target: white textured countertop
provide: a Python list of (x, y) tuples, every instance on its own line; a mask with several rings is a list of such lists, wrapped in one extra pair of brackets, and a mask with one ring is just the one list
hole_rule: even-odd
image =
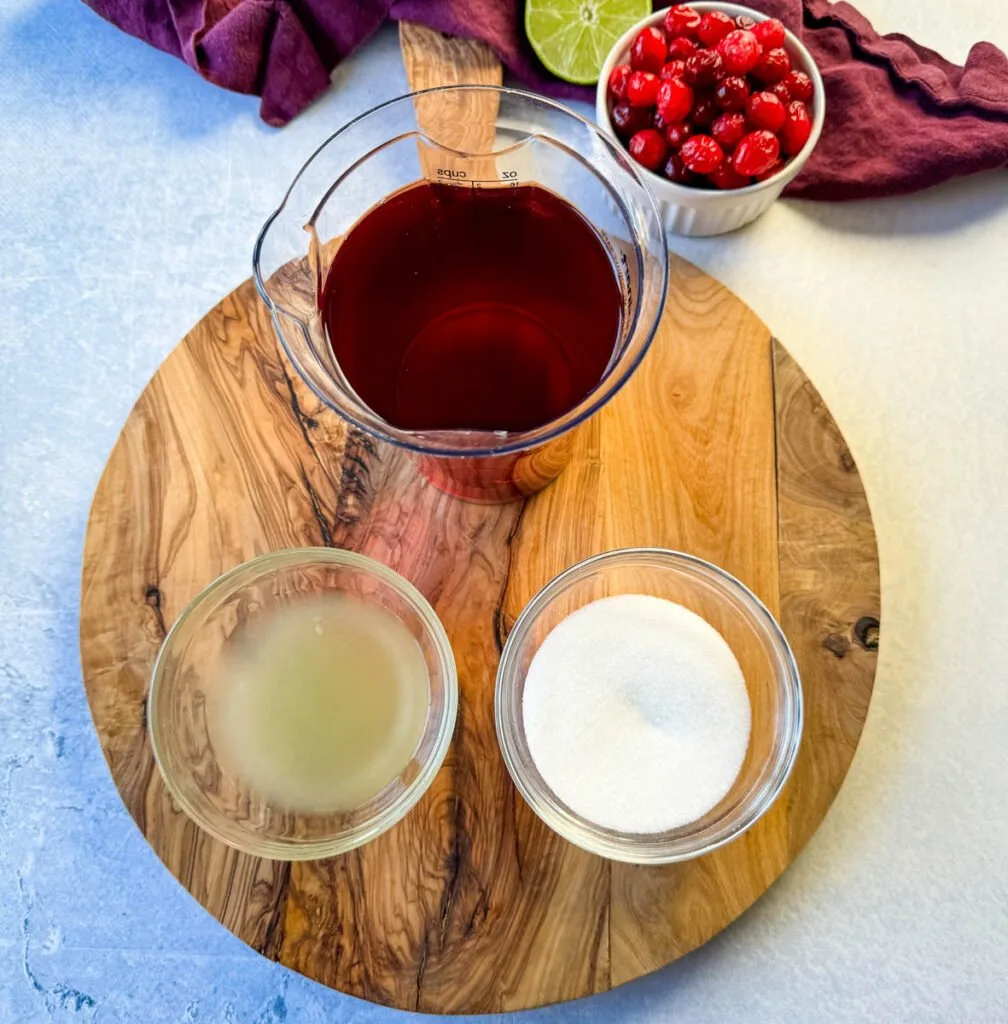
[[(260, 224), (314, 146), (349, 116), (406, 89), (394, 32), (385, 30), (335, 73), (336, 89), (280, 133), (258, 123), (257, 100), (218, 92), (180, 64), (116, 32), (82, 6), (49, 0), (5, 0), (0, 18), (0, 909), (0, 1022), (83, 1021), (155, 1024), (379, 1024), (400, 1016), (330, 992), (255, 955), (208, 916), (163, 869), (121, 806), (94, 735), (80, 680), (76, 634), (80, 556), (89, 501), (115, 437), (140, 389), (173, 345), (210, 306), (249, 274), (251, 245)], [(723, 280), (770, 324), (826, 398), (858, 461), (876, 521), (884, 586), (881, 661), (867, 726), (847, 782), (828, 817), (800, 859), (758, 905), (715, 941), (672, 967), (612, 994), (523, 1017), (527, 1022), (950, 1022), (1008, 1020), (1008, 581), (1008, 175), (1003, 170), (899, 200), (840, 205), (782, 202), (753, 227), (723, 240), (674, 241), (675, 249)], [(1008, 4), (977, 0), (859, 0), (880, 30), (899, 30), (961, 62), (971, 41), (985, 37), (1008, 49)]]

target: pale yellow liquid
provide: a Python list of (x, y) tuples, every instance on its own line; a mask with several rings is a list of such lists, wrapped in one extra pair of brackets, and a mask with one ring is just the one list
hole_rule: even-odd
[(393, 613), (347, 595), (337, 594), (288, 604), (251, 628), (221, 665), (219, 680), (208, 706), (208, 729), (221, 766), (265, 802), (291, 810), (307, 812), (348, 811), (378, 794), (409, 765), (423, 733), (429, 702), (429, 683), (425, 662), (416, 639)]

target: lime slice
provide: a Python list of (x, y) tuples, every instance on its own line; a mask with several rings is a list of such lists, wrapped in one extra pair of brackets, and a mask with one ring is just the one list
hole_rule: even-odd
[(576, 84), (592, 84), (598, 80), (600, 70), (611, 48), (622, 34), (652, 11), (652, 0), (527, 0), (525, 11), (525, 31), (531, 46), (545, 67), (559, 78)]

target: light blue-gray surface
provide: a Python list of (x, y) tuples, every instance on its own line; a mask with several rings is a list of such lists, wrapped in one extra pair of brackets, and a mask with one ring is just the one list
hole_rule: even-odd
[[(90, 1021), (147, 1024), (376, 1024), (407, 1018), (333, 993), (258, 957), (211, 919), (164, 870), (121, 806), (94, 735), (80, 681), (77, 623), (80, 558), (88, 506), (104, 462), (138, 392), (173, 345), (208, 308), (248, 275), (254, 234), (307, 154), (347, 117), (406, 88), (394, 34), (386, 31), (337, 71), (332, 94), (280, 133), (259, 123), (256, 100), (218, 92), (179, 63), (113, 30), (77, 2), (4, 0), (0, 21), (0, 1023)], [(629, 1022), (1005, 1021), (1008, 1002), (1008, 903), (1005, 886), (1006, 698), (1004, 476), (1008, 446), (1005, 280), (1008, 197), (1004, 176), (988, 176), (912, 200), (837, 208), (779, 204), (764, 221), (733, 239), (676, 245), (719, 275), (766, 317), (819, 384), (858, 455), (880, 530), (885, 598), (882, 665), (863, 744), (837, 805), (801, 859), (757, 907), (710, 945), (664, 972), (607, 996), (523, 1017), (528, 1024)], [(1004, 44), (1008, 19), (987, 4), (965, 6), (997, 22)]]

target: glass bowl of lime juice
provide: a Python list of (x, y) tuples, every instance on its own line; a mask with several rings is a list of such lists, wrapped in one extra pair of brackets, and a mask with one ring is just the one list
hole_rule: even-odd
[(220, 576), (190, 603), (169, 632), (154, 665), (148, 695), (148, 726), (155, 759), (173, 798), (202, 829), (231, 846), (258, 856), (287, 860), (329, 857), (362, 845), (393, 826), (422, 798), (444, 760), (452, 735), (458, 703), (457, 676), (450, 643), (441, 622), (423, 595), (399, 574), (371, 558), (339, 549), (307, 548), (264, 554)]

